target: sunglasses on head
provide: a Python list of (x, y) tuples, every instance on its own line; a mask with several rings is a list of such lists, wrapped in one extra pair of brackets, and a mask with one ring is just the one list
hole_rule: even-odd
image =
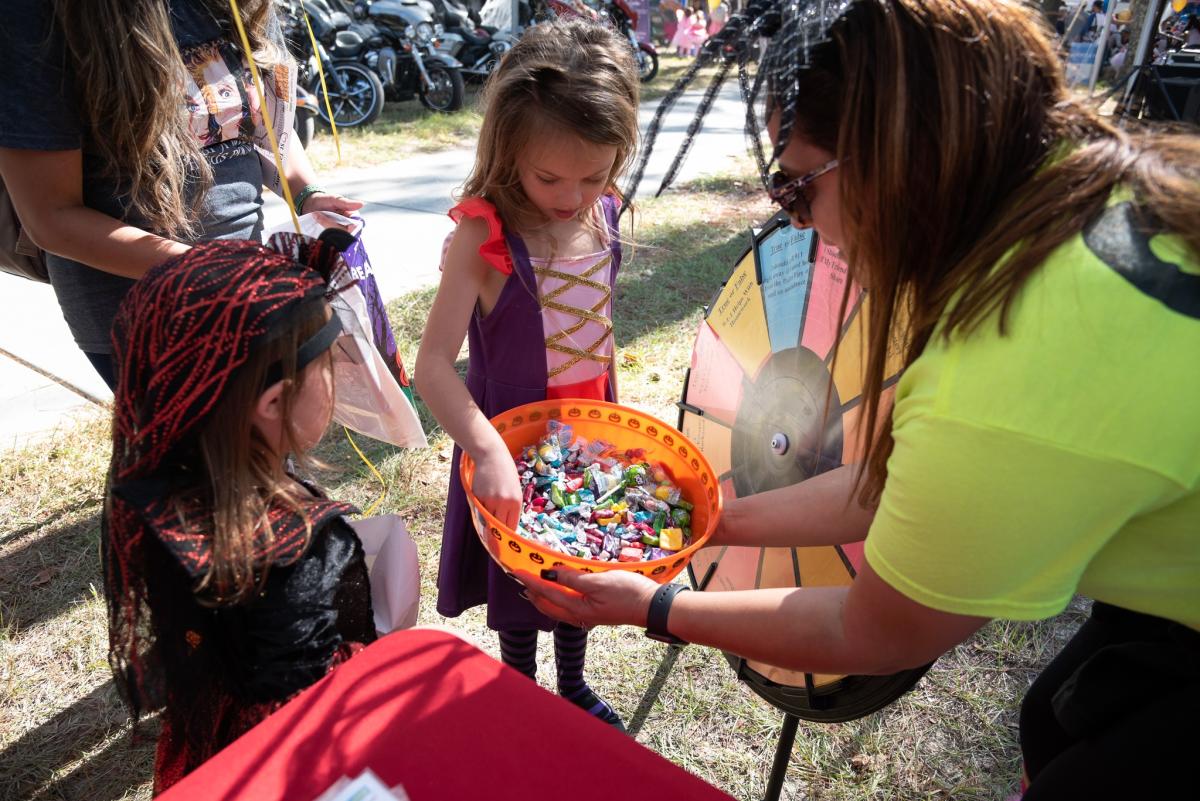
[(812, 223), (812, 215), (810, 202), (805, 189), (819, 178), (839, 166), (838, 159), (833, 159), (822, 166), (800, 177), (793, 179), (779, 169), (772, 173), (769, 180), (768, 194), (783, 210), (796, 220)]

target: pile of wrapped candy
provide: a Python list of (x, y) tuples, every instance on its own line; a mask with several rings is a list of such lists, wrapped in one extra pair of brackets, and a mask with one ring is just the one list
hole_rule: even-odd
[(668, 557), (691, 544), (691, 504), (685, 499), (664, 466), (647, 462), (642, 449), (618, 452), (610, 443), (576, 437), (571, 426), (552, 419), (541, 442), (524, 447), (515, 461), (523, 489), (523, 507), (518, 530), (521, 535), (572, 556), (603, 561), (640, 562)]

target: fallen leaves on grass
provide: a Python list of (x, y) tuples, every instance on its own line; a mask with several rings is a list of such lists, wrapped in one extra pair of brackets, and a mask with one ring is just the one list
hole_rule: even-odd
[(873, 759), (870, 755), (862, 754), (856, 754), (850, 761), (850, 766), (853, 771), (860, 774), (869, 770), (873, 765)]
[(39, 571), (30, 582), (30, 587), (40, 587), (49, 583), (62, 569), (57, 566), (49, 566)]

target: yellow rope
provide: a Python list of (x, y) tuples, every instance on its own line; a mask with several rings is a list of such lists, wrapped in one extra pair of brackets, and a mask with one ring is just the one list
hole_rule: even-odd
[(371, 517), (386, 497), (389, 491), (389, 487), (386, 481), (376, 467), (362, 451), (352, 437), (348, 428), (343, 426), (346, 437), (353, 449), (367, 466), (384, 489), (378, 499), (365, 511), (364, 516)]
[(322, 90), (337, 154), (337, 164), (341, 166), (342, 158), (340, 146), (340, 140), (328, 93), (325, 74), (322, 65), (322, 61), (319, 55), (319, 46), (312, 29), (310, 20), (303, 2), (301, 2), (300, 6), (309, 36)]
[(297, 233), (301, 233), (301, 227), (295, 210), (291, 193), (284, 170), (279, 146), (274, 130), (264, 85), (253, 56), (249, 40), (244, 28), (236, 0), (230, 0), (233, 18), (242, 44), (244, 56), (249, 65), (254, 83), (259, 95), (261, 108), (268, 137), (272, 150), (284, 198)]

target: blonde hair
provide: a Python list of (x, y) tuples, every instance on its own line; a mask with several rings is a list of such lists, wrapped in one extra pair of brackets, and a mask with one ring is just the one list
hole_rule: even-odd
[[(200, 201), (212, 182), (212, 171), (201, 152), (201, 145), (189, 129), (185, 93), (187, 74), (172, 30), (167, 0), (53, 0), (57, 25), (62, 32), (75, 74), (80, 116), (91, 135), (89, 140), (103, 161), (106, 175), (127, 185), (131, 210), (143, 218), (153, 232), (174, 238), (192, 239), (199, 233)], [(272, 0), (243, 0), (238, 4), (256, 62), (270, 69), (290, 57), (269, 41), (266, 31)], [(223, 0), (205, 0), (205, 4), (229, 37), (233, 35), (229, 5)]]
[(608, 27), (582, 20), (568, 20), (539, 25), (528, 30), (502, 61), (484, 87), (484, 118), (477, 145), (475, 164), (460, 194), (465, 197), (483, 197), (495, 205), (502, 220), (519, 231), (543, 221), (520, 186), (518, 164), (527, 147), (540, 138), (568, 132), (590, 143), (615, 147), (617, 151), (604, 191), (622, 198), (616, 182), (630, 163), (637, 147), (639, 80), (629, 44)]
[(305, 518), (307, 530), (304, 548), (313, 531), (302, 506), (294, 496), (294, 482), (283, 472), (283, 454), (275, 452), (254, 426), (249, 413), (261, 395), (271, 366), (278, 363), (282, 369), (283, 391), (281, 399), (285, 451), (302, 467), (310, 467), (313, 461), (296, 447), (297, 438), (293, 422), (294, 403), (306, 380), (313, 380), (313, 372), (329, 365), (329, 352), (302, 369), (297, 371), (297, 351), (302, 343), (317, 332), (327, 320), (327, 304), (319, 303), (286, 317), (279, 334), (252, 353), (226, 387), (221, 398), (198, 433), (193, 457), (194, 467), (203, 477), (203, 486), (193, 487), (175, 501), (181, 516), (198, 494), (208, 518), (188, 522), (204, 529), (211, 539), (212, 555), (211, 566), (195, 590), (207, 603), (234, 603), (256, 592), (266, 577), (268, 566), (258, 564), (254, 555), (270, 545), (274, 535), (267, 512), (277, 502)]
[(1114, 187), (1130, 189), (1142, 227), (1179, 234), (1193, 254), (1200, 254), (1200, 140), (1193, 136), (1125, 132), (1100, 119), (1096, 113), (1072, 100), (1042, 16), (1026, 4), (1001, 0), (859, 0), (832, 29), (832, 42), (814, 49), (810, 68), (798, 70), (795, 130), (810, 143), (837, 154), (844, 253), (870, 292), (869, 335), (864, 392), (865, 431), (874, 432), (865, 454), (860, 502), (874, 504), (882, 491), (892, 444), (889, 416), (880, 409), (890, 346), (900, 341), (906, 367), (919, 357), (937, 328), (944, 337), (971, 333), (994, 316), (1002, 334), (1012, 302), (1053, 250), (1076, 235), (1103, 210)]

